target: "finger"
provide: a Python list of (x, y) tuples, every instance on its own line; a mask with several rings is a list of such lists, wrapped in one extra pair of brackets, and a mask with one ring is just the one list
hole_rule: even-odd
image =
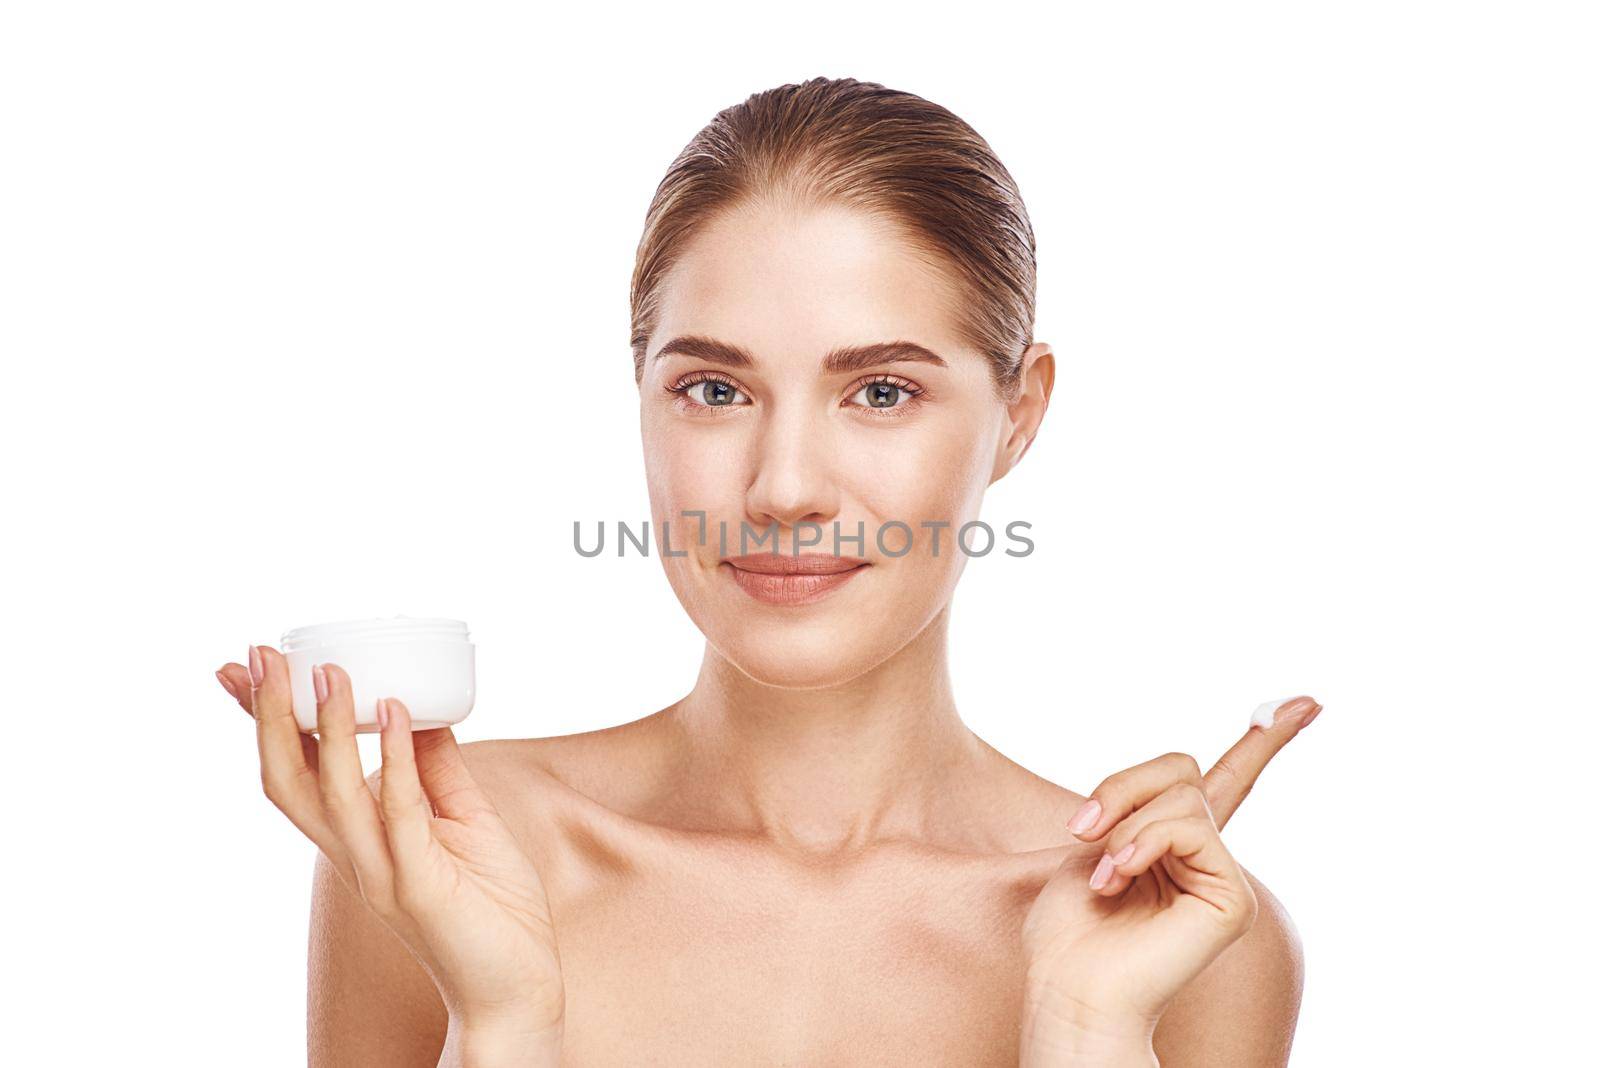
[(355, 885), (370, 903), (382, 910), (392, 895), (392, 863), (378, 803), (367, 784), (356, 739), (354, 705), (349, 675), (336, 664), (318, 664), (313, 667), (313, 690), (317, 700), (318, 735), (320, 746), (319, 783), (324, 811), (343, 849), (342, 857), (330, 857), (347, 877), (354, 873)]
[(1321, 710), (1321, 705), (1309, 696), (1301, 696), (1281, 702), (1270, 702), (1259, 707), (1243, 738), (1227, 751), (1205, 775), (1203, 785), (1218, 829), (1223, 828), (1245, 798), (1270, 760)]
[(250, 687), (248, 670), (241, 665), (229, 662), (217, 670), (215, 674), (221, 686), (240, 706), (249, 715), (249, 695)]
[(1081, 840), (1095, 841), (1125, 818), (1136, 808), (1146, 803), (1174, 784), (1184, 782), (1200, 787), (1202, 779), (1199, 767), (1192, 756), (1182, 753), (1168, 753), (1154, 759), (1121, 771), (1102, 781), (1069, 821), (1068, 830)]
[[(248, 667), (230, 661), (217, 671), (217, 676), (224, 689), (236, 700), (244, 711), (253, 717), (251, 683)], [(307, 767), (315, 768), (319, 766), (316, 737), (312, 734), (300, 732), (300, 743)]]
[[(1179, 882), (1182, 889), (1221, 909), (1227, 907), (1239, 897), (1228, 889), (1243, 880), (1236, 863), (1224, 845), (1212, 821), (1206, 816), (1188, 816), (1153, 821), (1145, 826), (1123, 850), (1121, 861), (1114, 858), (1111, 866), (1118, 872), (1131, 878), (1146, 872), (1163, 857), (1170, 855), (1181, 860), (1185, 868), (1201, 878), (1185, 878)], [(1091, 879), (1091, 889), (1103, 892), (1103, 887), (1093, 885), (1097, 877), (1103, 881), (1105, 874), (1099, 868)]]
[(480, 814), (497, 812), (492, 803), (472, 778), (450, 726), (414, 732), (412, 738), (421, 783), (436, 813), (443, 818), (461, 820)]
[(1203, 790), (1191, 783), (1183, 782), (1174, 784), (1150, 801), (1141, 806), (1113, 828), (1107, 836), (1101, 862), (1110, 876), (1099, 890), (1104, 896), (1116, 896), (1133, 881), (1134, 876), (1123, 873), (1113, 865), (1119, 860), (1125, 860), (1132, 854), (1127, 849), (1145, 827), (1160, 820), (1196, 817), (1212, 819)]
[[(405, 899), (409, 890), (416, 888), (425, 874), (432, 844), (432, 810), (421, 783), (416, 763), (409, 710), (397, 699), (385, 698), (378, 701), (382, 771), (380, 786), (380, 805), (393, 864), (396, 898)], [(413, 898), (401, 902), (409, 913), (420, 904)]]
[(269, 798), (298, 827), (333, 859), (341, 855), (331, 828), (324, 815), (315, 766), (308, 761), (309, 751), (300, 741), (301, 733), (293, 714), (287, 663), (282, 654), (268, 646), (251, 646), (251, 707), (256, 723), (263, 787)]

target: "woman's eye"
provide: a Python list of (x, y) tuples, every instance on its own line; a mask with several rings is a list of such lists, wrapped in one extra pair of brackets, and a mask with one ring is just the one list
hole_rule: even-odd
[(855, 393), (851, 399), (863, 406), (876, 409), (890, 409), (903, 406), (914, 394), (904, 388), (893, 383), (883, 382), (869, 383)]
[(717, 380), (705, 380), (688, 385), (685, 390), (693, 400), (708, 407), (716, 407), (734, 404), (743, 396), (736, 388), (725, 382)]

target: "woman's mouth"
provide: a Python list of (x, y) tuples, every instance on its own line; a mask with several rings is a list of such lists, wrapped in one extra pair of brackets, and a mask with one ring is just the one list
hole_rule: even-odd
[(764, 603), (782, 606), (796, 606), (816, 602), (842, 586), (869, 565), (865, 559), (822, 554), (755, 553), (721, 560), (718, 569), (727, 573), (747, 595)]

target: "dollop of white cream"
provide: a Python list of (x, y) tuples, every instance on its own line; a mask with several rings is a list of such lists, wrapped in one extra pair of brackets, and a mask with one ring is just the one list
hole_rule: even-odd
[(1273, 727), (1276, 710), (1293, 698), (1278, 699), (1261, 704), (1255, 710), (1251, 718), (1250, 726), (1265, 729)]

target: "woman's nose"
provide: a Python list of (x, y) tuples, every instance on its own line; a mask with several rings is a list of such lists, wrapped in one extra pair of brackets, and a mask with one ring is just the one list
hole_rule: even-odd
[(800, 419), (768, 422), (754, 444), (754, 476), (747, 492), (746, 510), (752, 523), (764, 528), (776, 521), (780, 526), (793, 527), (801, 522), (829, 523), (838, 515), (838, 488), (831, 470), (830, 449), (825, 435)]

